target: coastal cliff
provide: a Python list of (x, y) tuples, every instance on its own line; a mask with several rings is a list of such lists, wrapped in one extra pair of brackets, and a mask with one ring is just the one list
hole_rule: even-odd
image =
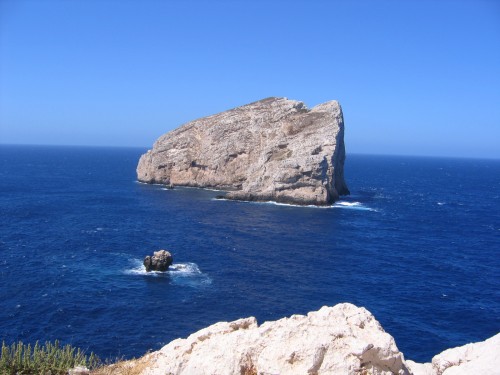
[(137, 168), (138, 181), (149, 183), (159, 183), (172, 186), (186, 186), (226, 190), (226, 199), (270, 201), (297, 204), (328, 205), (349, 192), (344, 179), (344, 165), (345, 155), (343, 114), (338, 101), (327, 102), (309, 109), (301, 102), (284, 98), (269, 98), (190, 122), (160, 137), (149, 151), (140, 158)]
[(305, 316), (295, 315), (272, 322), (265, 322), (259, 326), (253, 317), (241, 319), (231, 322), (219, 322), (190, 335), (185, 339), (174, 340), (159, 350), (134, 361), (127, 362), (109, 370), (114, 374), (174, 375), (258, 375), (285, 374), (380, 375), (442, 375), (497, 374), (500, 367), (500, 334), (483, 342), (446, 350), (433, 358), (432, 363), (420, 364), (406, 359), (397, 347), (393, 337), (384, 331), (380, 324), (370, 312), (347, 302), (333, 307), (324, 307)]

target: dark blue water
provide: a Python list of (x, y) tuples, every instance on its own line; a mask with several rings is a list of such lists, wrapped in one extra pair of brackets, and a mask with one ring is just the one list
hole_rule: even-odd
[[(255, 315), (260, 322), (309, 311), (346, 301), (368, 308), (394, 338), (407, 358), (428, 362), (432, 356), (446, 348), (488, 338), (500, 330), (500, 160), (470, 160), (347, 155), (346, 176), (352, 195), (332, 208), (306, 208), (213, 200), (216, 192), (193, 189), (164, 190), (160, 187), (135, 183), (135, 166), (142, 149), (0, 146), (0, 340), (32, 342), (57, 339), (94, 351), (104, 357), (137, 356), (217, 321)], [(176, 267), (166, 275), (145, 274), (140, 266), (143, 256), (163, 247), (173, 252)]]

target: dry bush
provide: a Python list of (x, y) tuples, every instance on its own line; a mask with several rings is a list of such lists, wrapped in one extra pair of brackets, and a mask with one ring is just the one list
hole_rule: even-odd
[(147, 368), (149, 364), (147, 360), (141, 358), (137, 360), (119, 361), (113, 364), (101, 367), (92, 371), (90, 375), (139, 375)]

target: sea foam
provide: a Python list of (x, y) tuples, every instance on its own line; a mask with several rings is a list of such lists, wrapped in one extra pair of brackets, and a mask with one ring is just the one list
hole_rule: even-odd
[(202, 272), (199, 268), (197, 264), (191, 262), (183, 263), (177, 263), (170, 266), (166, 272), (154, 271), (147, 272), (141, 260), (135, 259), (131, 259), (132, 268), (125, 269), (124, 273), (128, 275), (135, 275), (151, 277), (161, 277), (168, 278), (175, 284), (194, 286), (206, 285), (212, 282), (209, 276)]
[(307, 205), (303, 205), (284, 203), (273, 201), (257, 201), (237, 200), (221, 198), (212, 198), (212, 200), (217, 201), (227, 201), (245, 203), (255, 204), (262, 205), (271, 205), (280, 206), (291, 207), (306, 208), (325, 209), (329, 209), (334, 207), (332, 206), (327, 206)]
[(346, 201), (338, 201), (334, 203), (333, 208), (340, 208), (357, 210), (370, 211), (377, 212), (377, 210), (366, 206), (361, 203), (362, 202), (352, 201), (354, 202)]
[(371, 208), (364, 205), (360, 202), (340, 201), (335, 202), (333, 205), (322, 206), (314, 205), (301, 205), (295, 204), (283, 203), (272, 201), (253, 201), (239, 200), (235, 200), (220, 198), (212, 198), (212, 200), (219, 201), (227, 201), (247, 203), (263, 205), (270, 205), (290, 207), (307, 208), (321, 209), (344, 208), (358, 210), (378, 212), (376, 209)]

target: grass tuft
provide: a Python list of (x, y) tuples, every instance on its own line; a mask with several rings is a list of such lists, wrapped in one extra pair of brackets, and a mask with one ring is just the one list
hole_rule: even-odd
[(75, 348), (70, 345), (61, 346), (60, 342), (56, 340), (54, 343), (46, 342), (45, 345), (40, 345), (37, 341), (33, 348), (30, 344), (26, 345), (20, 341), (9, 346), (2, 342), (2, 347), (0, 357), (0, 375), (66, 375), (68, 370), (77, 366), (83, 366), (91, 369), (99, 367), (101, 363), (100, 359), (93, 353), (87, 355), (80, 349)]

